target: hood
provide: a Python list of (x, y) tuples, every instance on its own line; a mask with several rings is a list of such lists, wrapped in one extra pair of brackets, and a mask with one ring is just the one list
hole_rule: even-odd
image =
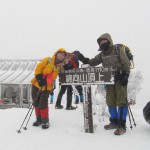
[[(97, 40), (98, 45), (99, 43), (99, 41), (103, 39), (107, 39), (110, 43), (110, 47), (113, 46), (113, 42), (110, 34), (109, 33), (106, 33), (102, 34)], [(101, 51), (100, 46), (99, 47), (99, 51)]]
[(57, 53), (62, 52), (64, 52), (66, 55), (67, 51), (63, 48), (60, 48), (53, 54), (52, 59), (55, 63), (55, 61)]

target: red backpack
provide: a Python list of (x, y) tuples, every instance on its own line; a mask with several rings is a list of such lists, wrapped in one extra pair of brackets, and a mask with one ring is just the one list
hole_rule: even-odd
[(66, 65), (67, 64), (71, 64), (73, 67), (74, 68), (78, 68), (77, 64), (75, 60), (74, 55), (68, 52), (66, 57), (65, 60)]

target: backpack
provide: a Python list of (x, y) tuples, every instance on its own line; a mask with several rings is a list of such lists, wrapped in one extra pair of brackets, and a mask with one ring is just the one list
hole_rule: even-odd
[(133, 55), (130, 50), (126, 45), (120, 44), (116, 44), (115, 46), (114, 44), (115, 50), (117, 55), (119, 56), (119, 49), (121, 49), (122, 48), (125, 52), (130, 62), (130, 69), (133, 69), (134, 67)]
[(150, 123), (150, 103), (149, 101), (143, 109), (143, 114), (144, 118), (149, 125)]
[(72, 65), (73, 68), (78, 68), (79, 64), (79, 63), (72, 53), (70, 53), (68, 52), (66, 57), (65, 64), (69, 64)]

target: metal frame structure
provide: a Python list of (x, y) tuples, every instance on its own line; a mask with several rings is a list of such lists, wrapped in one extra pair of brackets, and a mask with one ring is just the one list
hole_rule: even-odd
[(34, 75), (34, 71), (37, 64), (40, 60), (41, 59), (30, 60), (32, 59), (0, 59), (0, 99), (1, 101), (0, 108), (19, 107), (29, 107), (29, 106), (31, 102), (31, 84), (30, 82)]

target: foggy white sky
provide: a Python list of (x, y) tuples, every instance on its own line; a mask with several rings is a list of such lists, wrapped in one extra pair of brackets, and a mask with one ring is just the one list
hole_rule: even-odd
[(66, 50), (71, 51), (78, 49), (85, 55), (91, 58), (98, 54), (97, 50), (98, 46), (96, 42), (97, 38), (102, 34), (106, 32), (110, 33), (115, 44), (118, 43), (122, 43), (128, 45), (132, 51), (135, 58), (136, 69), (141, 70), (148, 82), (150, 73), (148, 65), (150, 52), (149, 38), (150, 32), (150, 4), (149, 0), (0, 0), (0, 58), (41, 58), (52, 55), (54, 51), (61, 47), (65, 48)]

